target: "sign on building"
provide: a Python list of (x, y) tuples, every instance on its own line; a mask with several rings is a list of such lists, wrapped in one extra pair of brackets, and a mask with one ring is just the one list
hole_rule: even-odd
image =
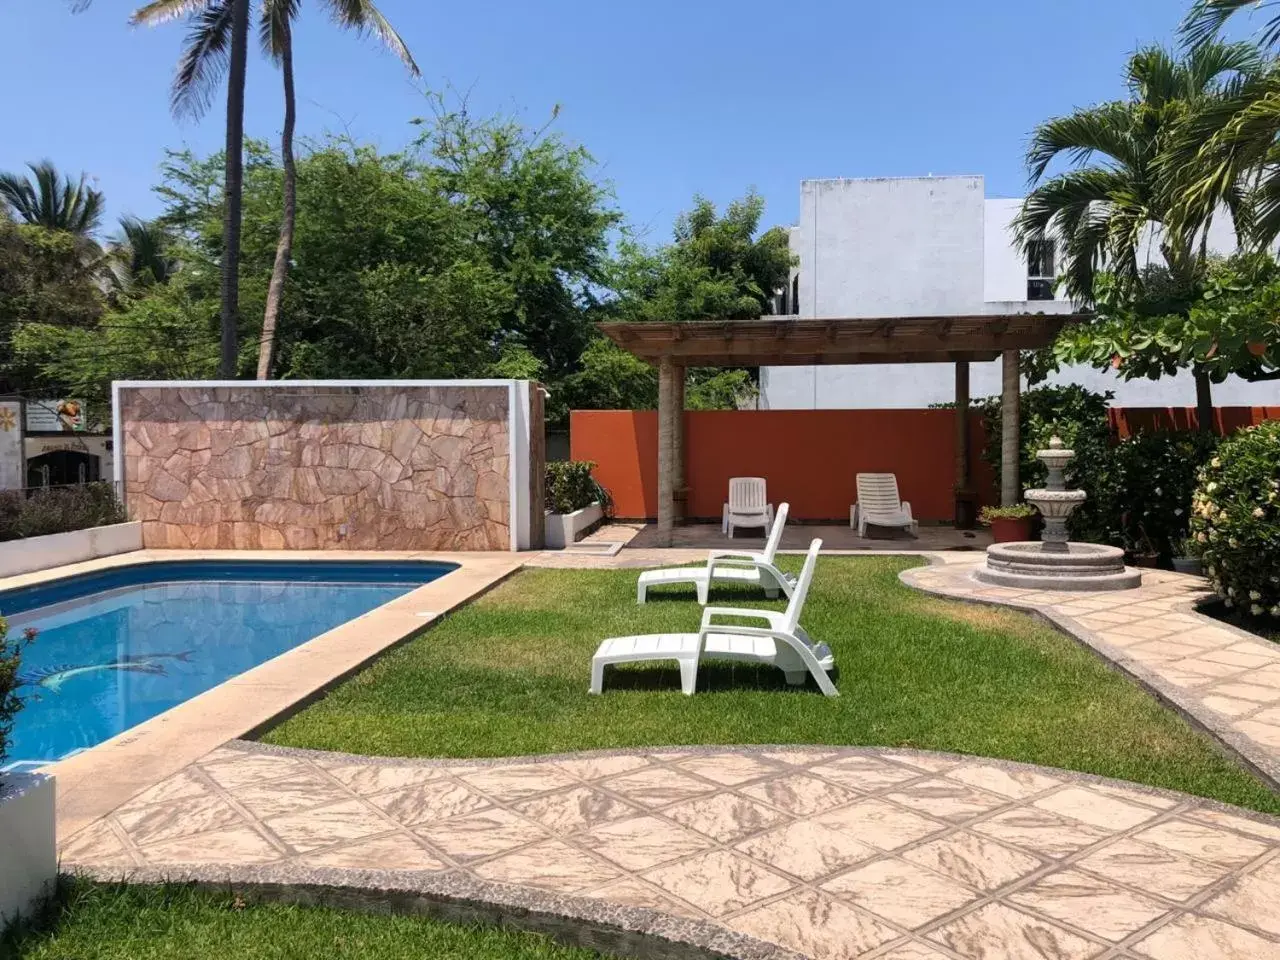
[(0, 489), (17, 489), (23, 486), (25, 463), (23, 444), (23, 432), (21, 428), (22, 408), (22, 400), (2, 400), (0, 404)]
[(26, 432), (31, 433), (68, 432), (77, 432), (86, 430), (84, 401), (69, 399), (55, 399), (45, 400), (27, 399), (26, 404)]

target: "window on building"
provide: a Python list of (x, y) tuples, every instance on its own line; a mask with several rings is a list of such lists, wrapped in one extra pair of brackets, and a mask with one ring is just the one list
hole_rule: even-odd
[(1027, 249), (1028, 286), (1027, 300), (1051, 300), (1055, 298), (1055, 245), (1053, 240), (1042, 240), (1031, 241)]
[(790, 306), (789, 312), (794, 315), (799, 315), (799, 276), (797, 273), (792, 279), (791, 287)]

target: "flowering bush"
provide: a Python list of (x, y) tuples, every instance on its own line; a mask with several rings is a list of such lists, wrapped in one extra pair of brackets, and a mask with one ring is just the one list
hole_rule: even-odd
[(1243, 430), (1221, 443), (1218, 452), (1201, 471), (1192, 504), (1191, 533), (1213, 587), (1229, 606), (1237, 607), (1252, 615), (1280, 617), (1280, 420)]
[(15, 716), (22, 706), (22, 701), (17, 694), (18, 683), (17, 674), (20, 664), (20, 647), (34, 638), (34, 630), (29, 628), (22, 634), (22, 639), (16, 641), (9, 638), (7, 624), (0, 616), (0, 767), (2, 767), (7, 754)]

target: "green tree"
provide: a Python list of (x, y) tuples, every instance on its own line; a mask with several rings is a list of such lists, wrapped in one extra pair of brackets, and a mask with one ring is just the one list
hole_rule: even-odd
[(168, 283), (178, 269), (179, 261), (170, 254), (171, 240), (162, 224), (133, 217), (125, 217), (120, 220), (120, 232), (107, 246), (107, 278), (115, 297), (135, 295), (148, 285)]
[[(1192, 287), (1204, 267), (1203, 237), (1213, 213), (1212, 209), (1193, 219), (1180, 212), (1180, 196), (1198, 173), (1192, 166), (1175, 166), (1162, 162), (1164, 152), (1187, 124), (1195, 122), (1262, 69), (1265, 57), (1252, 45), (1211, 42), (1200, 45), (1180, 60), (1158, 47), (1147, 47), (1132, 55), (1125, 70), (1130, 97), (1049, 120), (1035, 129), (1026, 155), (1033, 185), (1015, 223), (1019, 239), (1026, 250), (1049, 237), (1061, 243), (1064, 255), (1063, 272), (1068, 293), (1079, 302), (1093, 303), (1098, 270), (1107, 269), (1120, 296), (1140, 292), (1143, 284), (1143, 252), (1149, 243), (1158, 249), (1175, 284)], [(1191, 358), (1202, 422), (1211, 421), (1212, 401), (1209, 372)], [(1225, 198), (1240, 223), (1248, 221), (1248, 196), (1241, 183), (1233, 183)], [(1071, 168), (1050, 176), (1050, 165), (1065, 157)], [(1086, 326), (1070, 335), (1087, 337), (1093, 328)]]
[(88, 186), (87, 176), (82, 173), (76, 182), (68, 176), (61, 176), (52, 163), (47, 161), (27, 164), (32, 174), (30, 178), (11, 173), (0, 173), (0, 209), (7, 207), (13, 216), (25, 223), (50, 229), (65, 231), (89, 239), (100, 224), (104, 203), (102, 193)]

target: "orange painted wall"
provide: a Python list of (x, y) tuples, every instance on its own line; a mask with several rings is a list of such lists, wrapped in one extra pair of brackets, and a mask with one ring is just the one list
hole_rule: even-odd
[[(911, 502), (916, 518), (927, 521), (953, 518), (954, 436), (951, 410), (797, 410), (793, 411), (685, 411), (685, 456), (689, 517), (718, 519), (729, 478), (736, 476), (764, 476), (772, 502), (790, 502), (792, 517), (804, 520), (846, 520), (854, 495), (854, 477), (857, 472), (896, 472), (903, 498)], [(571, 457), (596, 462), (595, 476), (612, 493), (618, 518), (653, 518), (657, 510), (657, 417), (655, 411), (574, 411), (571, 415)], [(995, 501), (994, 477), (980, 456), (985, 441), (979, 414), (972, 414), (970, 424), (974, 479), (980, 504)]]
[[(1128, 408), (1111, 408), (1109, 413), (1113, 431), (1122, 439), (1140, 431), (1151, 432), (1175, 429), (1180, 430), (1196, 429), (1198, 422), (1195, 408), (1151, 407), (1132, 407)], [(1224, 434), (1268, 420), (1280, 420), (1280, 406), (1240, 407), (1215, 407), (1215, 431)]]

